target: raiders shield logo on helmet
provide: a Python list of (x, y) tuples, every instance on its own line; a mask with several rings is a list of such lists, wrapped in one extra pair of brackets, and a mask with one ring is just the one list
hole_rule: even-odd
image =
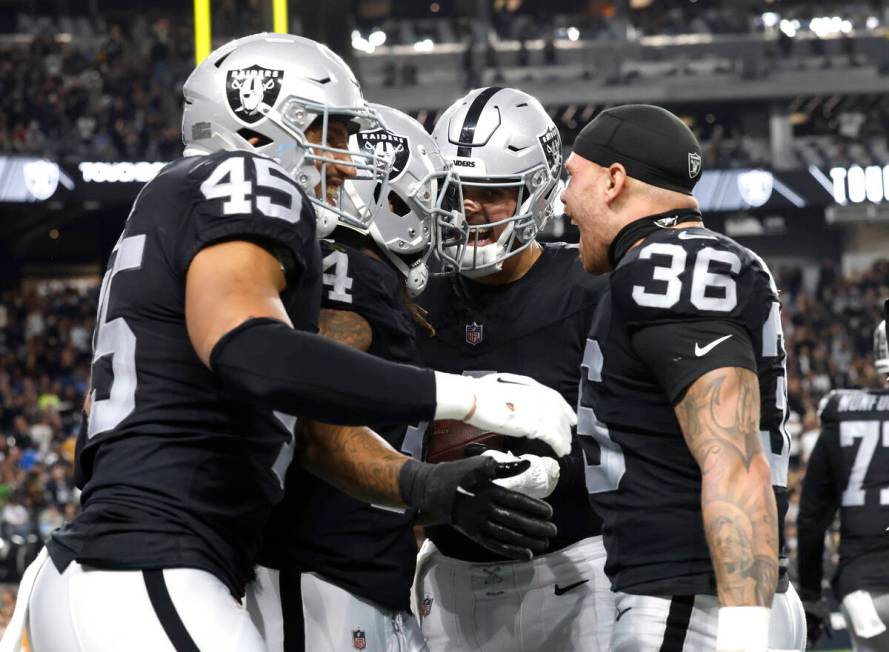
[(552, 127), (539, 137), (539, 139), (542, 147), (550, 170), (553, 176), (559, 176), (561, 171), (562, 163), (562, 154), (561, 141), (558, 130)]
[(369, 131), (360, 131), (357, 135), (358, 146), (363, 151), (392, 159), (392, 166), (389, 176), (389, 180), (393, 180), (399, 177), (406, 167), (410, 157), (410, 149), (408, 139), (384, 129)]
[(480, 344), (483, 340), (483, 325), (476, 322), (465, 325), (465, 338), (467, 343), (474, 346)]
[(353, 646), (355, 649), (362, 650), (366, 648), (366, 636), (364, 630), (352, 630)]
[(434, 600), (432, 597), (426, 596), (421, 602), (419, 610), (422, 617), (427, 617), (430, 615), (432, 606)]
[(690, 178), (695, 178), (700, 173), (702, 165), (702, 158), (700, 154), (692, 152), (688, 153), (688, 169)]
[(283, 75), (283, 71), (264, 68), (257, 65), (242, 69), (230, 70), (227, 75), (226, 88), (228, 103), (237, 118), (247, 123), (256, 123), (264, 117), (259, 108), (261, 104), (273, 106), (280, 92)]

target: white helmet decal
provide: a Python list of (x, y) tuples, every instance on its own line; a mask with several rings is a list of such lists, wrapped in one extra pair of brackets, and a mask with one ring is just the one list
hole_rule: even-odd
[(398, 135), (386, 129), (378, 129), (371, 131), (360, 131), (356, 136), (359, 147), (363, 150), (391, 160), (392, 166), (389, 176), (390, 181), (394, 180), (402, 174), (406, 167), (410, 158), (410, 150), (407, 138)]

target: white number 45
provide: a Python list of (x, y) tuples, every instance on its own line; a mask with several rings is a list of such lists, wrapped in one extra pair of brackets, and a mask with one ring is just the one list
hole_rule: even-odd
[[(236, 156), (223, 160), (200, 186), (202, 192), (207, 199), (227, 198), (222, 206), (224, 215), (247, 214), (253, 212), (250, 198), (253, 193), (253, 183), (245, 177), (245, 157)], [(261, 189), (274, 189), (290, 196), (289, 206), (274, 203), (271, 196), (260, 194), (255, 195), (256, 208), (266, 216), (280, 218), (295, 224), (299, 219), (301, 207), (301, 197), (295, 183), (290, 181), (285, 171), (276, 163), (270, 159), (251, 157), (255, 168), (257, 186)]]

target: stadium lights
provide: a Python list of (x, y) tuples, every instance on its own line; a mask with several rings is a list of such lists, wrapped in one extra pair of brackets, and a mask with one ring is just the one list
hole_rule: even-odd
[(381, 30), (374, 30), (369, 36), (367, 40), (371, 46), (376, 47), (381, 46), (385, 43), (387, 38), (386, 33)]
[(794, 38), (796, 35), (801, 25), (799, 21), (795, 19), (793, 20), (782, 19), (779, 24), (780, 31), (790, 38)]
[(874, 16), (869, 16), (866, 20), (866, 25), (867, 29), (872, 30), (876, 29), (879, 25), (880, 22), (878, 17)]
[(761, 17), (763, 24), (766, 28), (773, 28), (779, 23), (780, 19), (779, 13), (771, 12), (764, 12)]
[(577, 41), (580, 36), (580, 32), (578, 28), (571, 26), (566, 29), (567, 38), (571, 41)]
[[(370, 54), (374, 53), (375, 47), (368, 39), (366, 39), (362, 36), (358, 30), (353, 30), (351, 34), (351, 44), (353, 49)], [(385, 33), (382, 38), (385, 42)]]
[(813, 18), (809, 23), (809, 28), (814, 34), (820, 38), (834, 36), (840, 33), (850, 33), (853, 28), (852, 22), (839, 16), (834, 16), (830, 17), (824, 16)]
[(428, 38), (415, 42), (413, 46), (416, 51), (421, 52), (430, 52), (434, 49), (434, 44), (432, 40)]

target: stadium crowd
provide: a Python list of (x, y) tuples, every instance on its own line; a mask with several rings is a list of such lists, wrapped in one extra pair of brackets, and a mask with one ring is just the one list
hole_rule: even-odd
[(38, 34), (28, 41), (4, 44), (0, 49), (0, 151), (36, 154), (57, 159), (142, 160), (170, 160), (181, 153), (179, 121), (181, 99), (177, 88), (193, 65), (191, 28), (160, 19), (154, 22), (135, 20), (125, 29), (115, 22), (104, 26), (91, 38), (66, 41), (56, 36)]

